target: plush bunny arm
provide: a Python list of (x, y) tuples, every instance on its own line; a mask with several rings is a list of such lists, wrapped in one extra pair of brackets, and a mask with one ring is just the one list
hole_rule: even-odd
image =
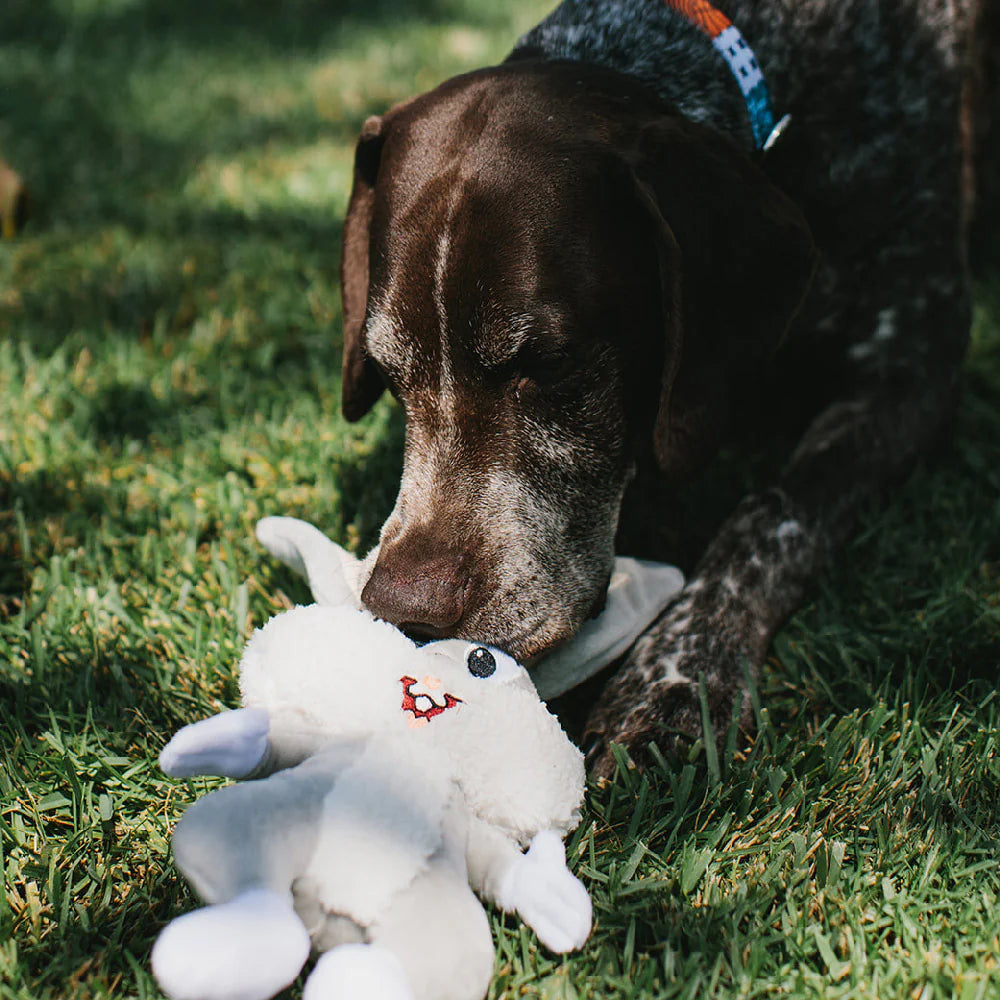
[(495, 826), (473, 816), (469, 820), (469, 825), (466, 843), (466, 855), (469, 885), (481, 898), (498, 904), (504, 875), (513, 863), (522, 857), (522, 851), (515, 839)]
[(159, 759), (161, 769), (170, 776), (180, 778), (204, 775), (244, 778), (254, 772), (268, 754), (269, 715), (264, 709), (246, 708), (221, 713), (184, 727), (177, 732), (161, 752)]
[(515, 910), (535, 932), (541, 942), (553, 952), (562, 953), (582, 947), (590, 933), (592, 922), (592, 904), (585, 887), (567, 868), (562, 840), (555, 831), (542, 831), (535, 836), (528, 851), (507, 868), (500, 883), (497, 902), (505, 910)]
[(279, 708), (269, 711), (270, 726), (266, 753), (250, 776), (254, 778), (265, 777), (277, 771), (294, 767), (335, 743), (344, 746), (356, 746), (359, 741), (332, 737), (330, 731), (295, 710), (283, 710)]
[(516, 912), (535, 932), (541, 942), (551, 951), (561, 953), (580, 948), (589, 936), (592, 922), (592, 904), (585, 887), (567, 868), (563, 841), (555, 831), (547, 830), (537, 833), (527, 852), (522, 853), (513, 839), (478, 819), (473, 819), (470, 826), (467, 853), (470, 886), (482, 896), (494, 902), (507, 912)]

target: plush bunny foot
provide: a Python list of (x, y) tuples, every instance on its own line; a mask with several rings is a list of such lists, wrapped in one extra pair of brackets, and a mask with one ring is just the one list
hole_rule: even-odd
[(310, 947), (309, 935), (292, 908), (291, 901), (265, 888), (245, 892), (226, 903), (207, 906), (180, 917), (168, 924), (155, 943), (152, 954), (153, 971), (164, 992), (174, 1000), (265, 1000), (292, 983), (308, 956)]
[(381, 1000), (415, 1000), (404, 971), (397, 958), (389, 951), (376, 945), (350, 944), (340, 946), (324, 954), (318, 961), (304, 988), (303, 1000), (358, 1000), (362, 998), (377, 998)]

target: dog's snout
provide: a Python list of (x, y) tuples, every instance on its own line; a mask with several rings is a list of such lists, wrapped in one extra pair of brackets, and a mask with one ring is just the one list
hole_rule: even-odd
[(406, 543), (381, 549), (372, 574), (362, 592), (362, 602), (373, 614), (395, 625), (415, 637), (438, 638), (447, 636), (464, 614), (469, 578), (461, 556), (453, 555), (419, 558)]

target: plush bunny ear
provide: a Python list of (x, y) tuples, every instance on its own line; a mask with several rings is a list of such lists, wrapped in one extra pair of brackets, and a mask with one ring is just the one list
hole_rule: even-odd
[(307, 579), (315, 602), (322, 605), (361, 607), (360, 593), (363, 582), (360, 578), (361, 562), (356, 557), (328, 538), (317, 528), (307, 522), (291, 517), (268, 517), (259, 521), (256, 528), (257, 538), (270, 553)]
[(539, 695), (544, 701), (553, 698), (583, 682), (623, 654), (683, 587), (684, 577), (680, 570), (668, 564), (617, 557), (609, 586), (605, 609), (595, 618), (585, 623), (573, 638), (542, 659), (530, 672)]

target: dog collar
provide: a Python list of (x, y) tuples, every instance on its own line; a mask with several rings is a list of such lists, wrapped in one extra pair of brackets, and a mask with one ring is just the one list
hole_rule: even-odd
[(788, 115), (776, 122), (766, 82), (754, 53), (738, 29), (727, 16), (706, 0), (665, 0), (666, 5), (680, 14), (709, 37), (718, 53), (723, 57), (740, 88), (748, 111), (756, 148), (766, 152), (782, 134), (790, 119)]

